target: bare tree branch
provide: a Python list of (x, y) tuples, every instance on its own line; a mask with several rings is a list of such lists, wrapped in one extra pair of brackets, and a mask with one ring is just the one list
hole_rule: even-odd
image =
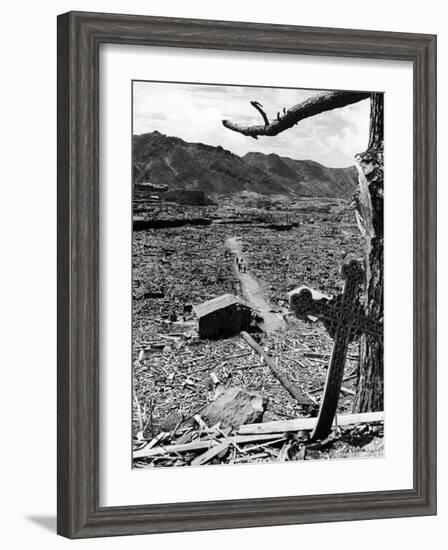
[(263, 106), (259, 102), (255, 101), (250, 101), (251, 104), (261, 115), (262, 116), (265, 123), (265, 127), (269, 125), (269, 121), (266, 114), (265, 113), (262, 108)]
[(227, 120), (221, 121), (225, 127), (231, 130), (257, 139), (257, 136), (274, 136), (292, 127), (302, 120), (309, 117), (314, 116), (323, 112), (343, 107), (360, 101), (369, 98), (371, 94), (367, 92), (355, 92), (338, 91), (334, 92), (325, 92), (314, 96), (286, 110), (284, 109), (283, 114), (278, 113), (277, 119), (269, 123), (264, 111), (260, 108), (258, 102), (250, 102), (262, 115), (266, 125), (243, 126)]

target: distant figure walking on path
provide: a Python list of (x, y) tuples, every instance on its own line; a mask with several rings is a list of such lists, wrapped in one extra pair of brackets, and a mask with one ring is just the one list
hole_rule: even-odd
[(247, 271), (247, 267), (242, 255), (242, 242), (240, 237), (233, 237), (227, 238), (226, 243), (235, 256), (239, 273), (242, 271), (245, 275), (243, 278), (238, 272), (241, 289), (241, 293), (244, 299), (253, 307), (258, 310), (259, 314), (263, 319), (264, 330), (271, 332), (285, 327), (285, 322), (282, 316), (272, 311), (272, 306), (264, 297), (263, 289), (253, 276)]

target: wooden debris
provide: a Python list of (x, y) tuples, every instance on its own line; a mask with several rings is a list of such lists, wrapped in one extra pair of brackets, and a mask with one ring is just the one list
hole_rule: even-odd
[[(199, 228), (187, 225), (181, 229), (151, 229), (134, 233), (133, 246), (134, 277), (133, 332), (133, 351), (134, 381), (144, 425), (144, 439), (138, 442), (137, 435), (142, 430), (136, 399), (133, 403), (133, 430), (135, 452), (157, 448), (169, 449), (167, 453), (135, 459), (134, 467), (172, 467), (187, 466), (214, 446), (231, 441), (230, 445), (205, 463), (242, 463), (271, 462), (279, 458), (286, 443), (293, 440), (289, 460), (316, 458), (319, 450), (312, 450), (305, 456), (310, 430), (269, 434), (271, 439), (237, 443), (233, 433), (226, 427), (221, 434), (203, 414), (203, 409), (229, 386), (237, 386), (259, 392), (269, 397), (269, 420), (294, 419), (304, 412), (296, 399), (279, 383), (264, 359), (239, 336), (216, 340), (199, 340), (191, 305), (228, 293), (240, 295), (240, 288), (235, 285), (233, 258), (224, 244), (236, 226), (212, 224)], [(285, 301), (286, 294), (300, 282), (314, 286), (329, 295), (339, 292), (338, 261), (332, 251), (363, 252), (363, 245), (351, 212), (341, 201), (308, 201), (286, 206), (296, 229), (279, 233), (254, 224), (244, 235), (251, 274), (262, 283), (266, 299), (288, 319), (286, 330), (264, 336), (263, 343), (275, 365), (277, 360), (293, 386), (305, 395), (318, 393), (326, 375), (326, 361), (331, 351), (331, 341), (322, 324), (306, 325), (292, 317)], [(173, 205), (149, 206), (146, 200), (133, 206), (143, 209), (148, 218), (197, 217), (197, 210)], [(242, 213), (247, 218), (248, 211), (228, 201), (225, 207), (213, 206), (203, 215), (209, 219), (233, 217), (240, 224)], [(338, 414), (351, 411), (353, 398), (349, 395), (339, 401)], [(187, 427), (184, 422), (197, 414), (210, 426), (209, 430), (202, 429), (193, 421)], [(359, 345), (355, 341), (350, 347), (348, 357), (354, 367), (359, 354)], [(367, 430), (379, 440), (382, 436), (382, 424), (369, 424)], [(199, 448), (170, 452), (171, 445), (199, 444)], [(163, 290), (164, 297), (152, 298), (147, 292)], [(210, 373), (214, 373), (221, 382), (213, 388)], [(266, 214), (277, 217), (285, 215), (276, 209)], [(357, 431), (352, 425), (337, 432)], [(157, 441), (160, 431), (167, 434)], [(360, 424), (360, 437), (366, 436)], [(314, 225), (306, 226), (311, 218)], [(268, 223), (279, 223), (275, 218)]]
[(247, 453), (248, 453), (261, 448), (266, 449), (268, 444), (269, 445), (273, 445), (279, 443), (283, 443), (285, 440), (285, 435), (282, 434), (282, 436), (278, 438), (278, 434), (273, 434), (277, 436), (275, 440), (268, 442), (270, 443), (261, 443), (247, 447), (243, 450)]
[(148, 450), (152, 448), (159, 443), (169, 435), (169, 432), (160, 432), (157, 436), (150, 441), (144, 448)]
[[(164, 446), (160, 446), (148, 449), (147, 446), (134, 452), (133, 457), (134, 459), (147, 458), (160, 455), (168, 455), (172, 453), (185, 453), (206, 450), (210, 449), (218, 444), (215, 440), (202, 440), (184, 444), (176, 444)], [(248, 435), (238, 435), (233, 437), (230, 441), (237, 444), (264, 441), (268, 441), (278, 439), (278, 434), (250, 434)]]
[(176, 444), (184, 444), (190, 442), (192, 439), (194, 434), (192, 430), (193, 429), (187, 429), (182, 435), (175, 440), (176, 442)]
[(231, 443), (225, 440), (223, 443), (216, 444), (207, 451), (194, 459), (191, 463), (191, 465), (200, 465), (205, 464), (227, 449)]
[(277, 379), (298, 402), (303, 405), (308, 405), (313, 404), (310, 398), (301, 393), (298, 389), (288, 378), (285, 372), (282, 371), (272, 360), (259, 344), (246, 332), (242, 331), (240, 334), (245, 341), (263, 358)]
[(209, 429), (207, 425), (203, 420), (199, 414), (195, 414), (197, 415), (194, 415), (194, 420), (196, 421), (202, 431), (203, 430), (208, 431)]
[[(282, 432), (293, 432), (303, 430), (312, 431), (316, 423), (316, 418), (299, 418), (294, 420), (276, 421), (257, 424), (248, 424), (240, 427), (237, 433), (244, 434), (272, 434)], [(384, 412), (376, 412), (353, 414), (339, 415), (335, 418), (337, 426), (343, 426), (353, 424), (379, 422), (384, 421)]]

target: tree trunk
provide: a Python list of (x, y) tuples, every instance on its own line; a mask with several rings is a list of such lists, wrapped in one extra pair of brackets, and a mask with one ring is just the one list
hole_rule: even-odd
[[(372, 94), (371, 105), (369, 143), (367, 151), (357, 156), (356, 161), (359, 174), (359, 191), (356, 203), (358, 224), (365, 239), (366, 249), (366, 277), (367, 293), (366, 312), (371, 318), (382, 321), (384, 313), (383, 299), (384, 285), (383, 258), (383, 169), (384, 165), (383, 152), (383, 94)], [(372, 336), (363, 335), (360, 344), (360, 361), (357, 388), (354, 406), (354, 412), (378, 411), (384, 408), (383, 390), (383, 344)]]

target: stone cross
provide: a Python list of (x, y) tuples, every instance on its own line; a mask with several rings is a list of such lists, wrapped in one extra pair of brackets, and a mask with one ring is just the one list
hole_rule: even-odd
[(363, 333), (369, 334), (382, 341), (382, 323), (367, 317), (362, 304), (359, 300), (359, 292), (365, 276), (361, 260), (352, 260), (341, 267), (341, 275), (344, 280), (344, 285), (342, 293), (333, 298), (327, 296), (307, 287), (300, 287), (290, 292), (288, 296), (291, 309), (297, 318), (307, 321), (321, 320), (334, 342), (330, 360), (324, 392), (319, 411), (317, 422), (311, 437), (313, 440), (325, 438), (329, 435), (336, 412), (341, 388), (348, 345)]

